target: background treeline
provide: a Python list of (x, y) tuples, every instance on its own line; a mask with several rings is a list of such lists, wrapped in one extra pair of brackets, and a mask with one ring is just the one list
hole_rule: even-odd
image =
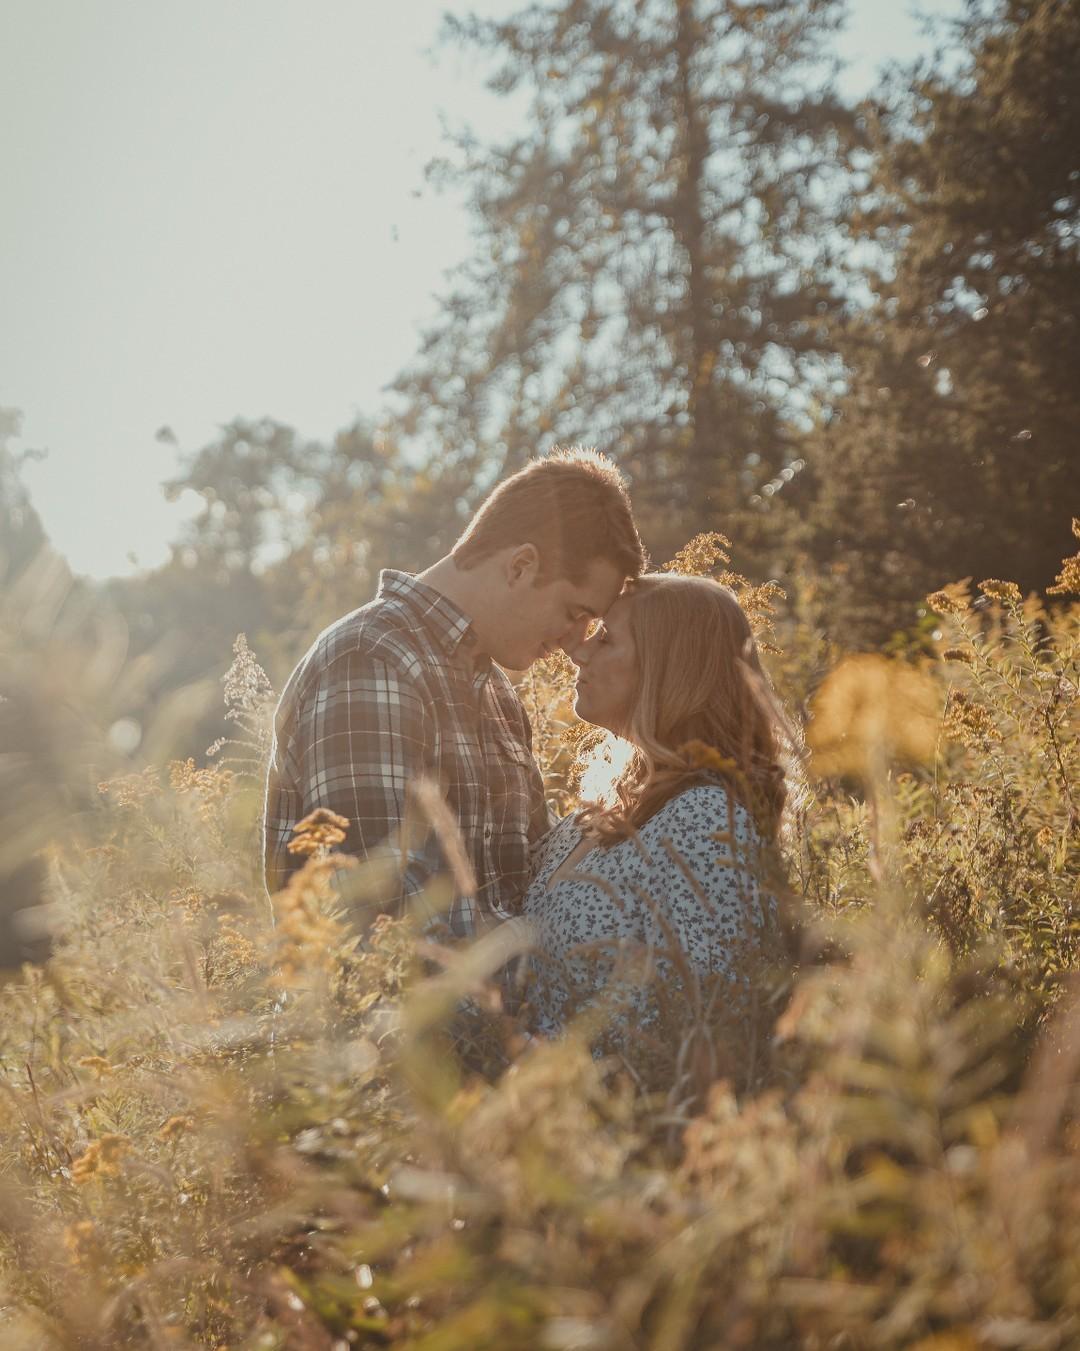
[[(659, 561), (699, 530), (720, 529), (736, 541), (736, 563), (756, 578), (777, 577), (822, 632), (849, 648), (917, 642), (923, 596), (958, 576), (1015, 578), (1024, 590), (1046, 588), (1070, 545), (1069, 516), (1080, 501), (1080, 383), (1076, 380), (1080, 279), (1080, 8), (1071, 0), (978, 4), (945, 32), (944, 56), (893, 76), (857, 106), (837, 94), (833, 51), (844, 10), (838, 0), (746, 4), (723, 0), (560, 0), (500, 21), (448, 18), (443, 37), (486, 58), (493, 88), (531, 107), (524, 131), (508, 137), (461, 134), (430, 174), (469, 196), (476, 247), (449, 279), (435, 319), (385, 408), (322, 444), (269, 419), (230, 423), (213, 443), (185, 456), (169, 491), (195, 490), (206, 504), (160, 569), (104, 588), (127, 624), (132, 655), (153, 655), (145, 707), (126, 710), (140, 725), (168, 692), (222, 671), (236, 632), (245, 631), (276, 685), (321, 625), (372, 596), (380, 566), (423, 567), (444, 551), (490, 483), (554, 442), (599, 444), (629, 471), (646, 541)], [(8, 585), (43, 539), (3, 439), (16, 429), (10, 418), (0, 429), (0, 508)], [(221, 730), (216, 710), (198, 724), (188, 749), (198, 754)]]

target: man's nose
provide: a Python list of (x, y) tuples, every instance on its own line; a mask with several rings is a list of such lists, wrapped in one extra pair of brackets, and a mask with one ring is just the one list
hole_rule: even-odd
[(578, 666), (585, 664), (591, 649), (587, 634), (591, 620), (586, 619), (575, 624), (563, 639), (560, 645), (568, 657)]

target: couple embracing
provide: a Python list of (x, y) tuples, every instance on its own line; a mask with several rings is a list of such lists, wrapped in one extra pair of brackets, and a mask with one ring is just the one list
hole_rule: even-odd
[[(746, 982), (735, 956), (755, 947), (769, 923), (770, 903), (759, 868), (776, 832), (785, 797), (776, 717), (746, 617), (730, 591), (708, 579), (645, 572), (646, 562), (623, 480), (611, 462), (593, 452), (570, 450), (539, 459), (495, 487), (448, 556), (417, 576), (386, 569), (375, 599), (324, 630), (290, 677), (278, 706), (263, 825), (268, 889), (276, 890), (300, 862), (287, 849), (295, 825), (321, 807), (349, 821), (342, 850), (355, 856), (392, 855), (398, 880), (381, 907), (397, 914), (422, 905), (429, 882), (447, 869), (437, 833), (411, 829), (410, 787), (423, 777), (439, 785), (475, 875), (477, 886), (432, 920), (436, 931), (467, 939), (517, 915), (530, 920), (534, 941), (525, 965), (525, 1016), (535, 1032), (554, 1036), (581, 1010), (622, 988), (618, 1027), (631, 1038), (657, 1018), (657, 986), (686, 997), (704, 981), (733, 992)], [(522, 671), (560, 648), (577, 667), (575, 709), (579, 717), (620, 737), (631, 752), (610, 793), (553, 825), (533, 753), (530, 721), (505, 670)], [(627, 957), (639, 976), (646, 967), (649, 980), (626, 980)]]

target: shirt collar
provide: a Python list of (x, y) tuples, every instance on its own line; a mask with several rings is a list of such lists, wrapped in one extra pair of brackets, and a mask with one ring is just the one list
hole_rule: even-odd
[(404, 604), (437, 640), (449, 658), (463, 657), (478, 669), (489, 664), (490, 659), (476, 651), (477, 638), (470, 618), (452, 601), (440, 592), (408, 573), (392, 569), (385, 569), (380, 572), (377, 599), (395, 598)]

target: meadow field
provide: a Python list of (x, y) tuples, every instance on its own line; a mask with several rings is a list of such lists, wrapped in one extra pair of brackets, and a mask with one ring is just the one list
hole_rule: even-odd
[[(412, 0), (406, 5), (8, 0), (0, 6), (0, 179), (7, 193), (0, 264), (0, 1078), (0, 1351), (1072, 1351), (1080, 1336), (1080, 2), (1052, 0)], [(375, 596), (383, 568), (421, 573), (447, 558), (496, 484), (557, 447), (596, 447), (625, 477), (642, 545), (671, 569), (724, 580), (744, 604), (789, 726), (787, 817), (766, 880), (776, 919), (727, 1002), (704, 981), (657, 992), (659, 1025), (619, 1043), (610, 999), (582, 1010), (559, 1041), (528, 1036), (511, 979), (528, 934), (513, 921), (462, 947), (434, 941), (413, 915), (384, 915), (388, 860), (342, 861), (334, 818), (310, 818), (294, 842), (305, 866), (273, 897), (261, 881), (260, 816), (275, 696), (317, 633)], [(574, 720), (569, 660), (556, 658), (518, 678), (553, 810), (588, 800), (614, 747)], [(448, 861), (422, 904), (444, 906), (470, 885), (437, 789), (413, 786)]]
[[(93, 804), (52, 834), (49, 883), (58, 935), (52, 959), (8, 973), (0, 1000), (0, 1345), (13, 1351), (95, 1351), (121, 1347), (328, 1351), (395, 1346), (423, 1351), (646, 1351), (733, 1347), (1054, 1351), (1080, 1344), (1080, 988), (1076, 976), (1080, 943), (1080, 554), (1066, 561), (1045, 602), (1000, 579), (943, 587), (903, 649), (846, 656), (812, 625), (813, 586), (785, 597), (729, 574), (723, 540), (703, 535), (681, 552), (673, 566), (727, 578), (751, 612), (796, 733), (793, 808), (783, 842), (783, 949), (757, 978), (754, 1045), (730, 1046), (722, 1022), (684, 1008), (635, 1061), (590, 1055), (588, 1015), (560, 1042), (529, 1040), (502, 1006), (496, 977), (517, 941), (498, 932), (458, 951), (421, 940), (411, 919), (379, 918), (360, 942), (336, 891), (326, 826), (307, 831), (308, 864), (269, 904), (260, 885), (257, 825), (272, 691), (242, 638), (224, 685), (234, 739), (208, 757), (145, 764), (102, 781)], [(554, 804), (572, 805), (582, 740), (569, 712), (566, 669), (554, 662), (522, 682)], [(348, 874), (353, 902), (377, 896), (385, 877), (373, 861)]]

